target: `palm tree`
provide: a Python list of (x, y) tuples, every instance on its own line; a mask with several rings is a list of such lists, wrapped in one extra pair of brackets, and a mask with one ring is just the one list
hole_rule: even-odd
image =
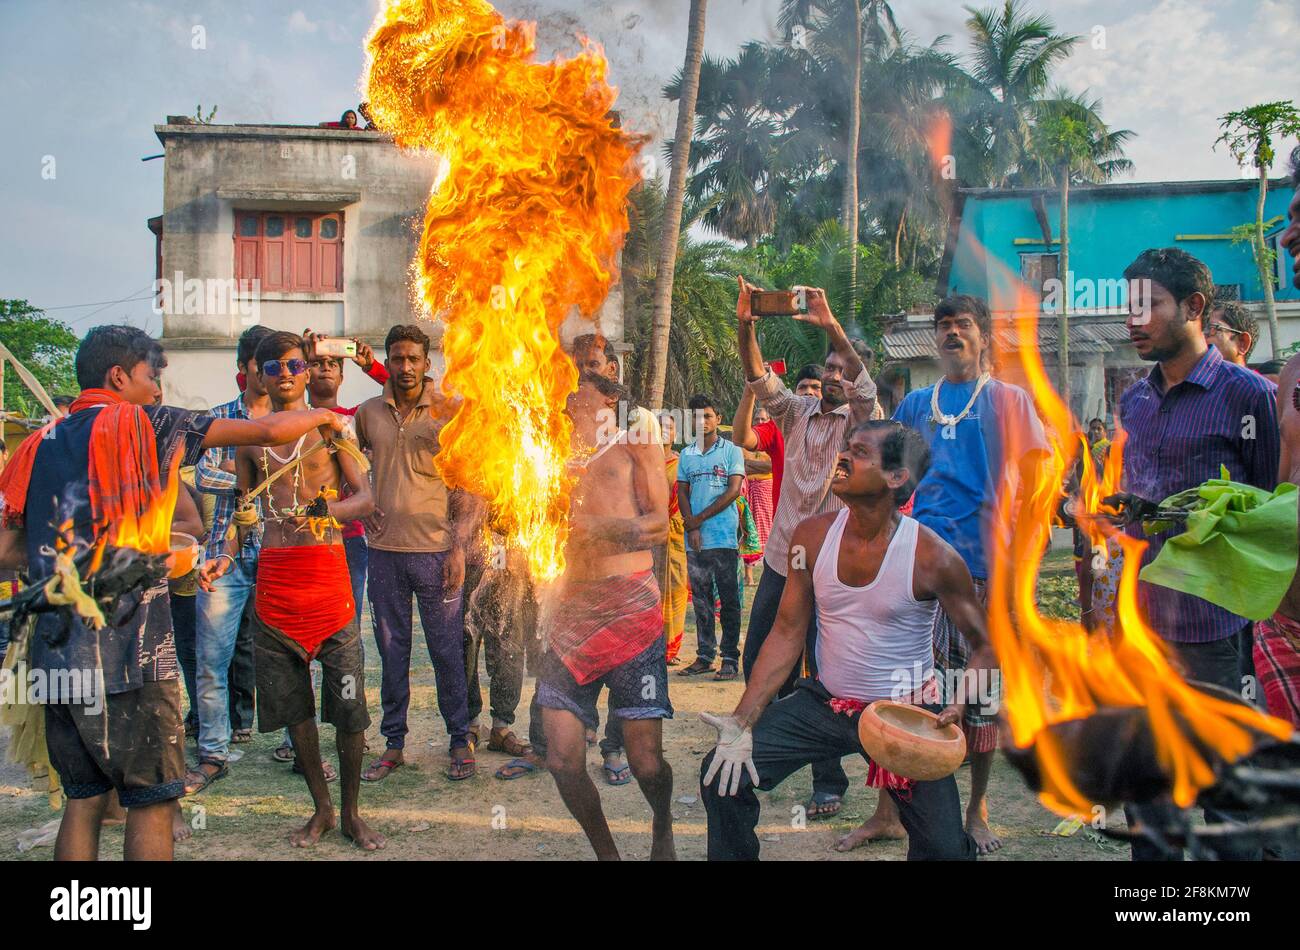
[(1226, 143), (1240, 165), (1252, 164), (1257, 168), (1259, 185), (1252, 248), (1265, 296), (1265, 308), (1270, 330), (1273, 358), (1280, 359), (1282, 350), (1277, 321), (1272, 273), (1273, 253), (1264, 243), (1264, 211), (1268, 185), (1268, 175), (1275, 156), (1271, 140), (1276, 136), (1292, 136), (1300, 134), (1300, 114), (1291, 100), (1262, 104), (1226, 114), (1219, 119), (1222, 133), (1215, 144)]
[(651, 342), (651, 360), (647, 398), (652, 409), (659, 409), (663, 404), (672, 311), (674, 266), (679, 239), (691, 142), (691, 126), (695, 113), (702, 63), (707, 0), (691, 0), (688, 21), (688, 33), (681, 91), (665, 212), (665, 225), (662, 229), (654, 294), (653, 331)]
[[(743, 384), (742, 370), (736, 349), (734, 319), (735, 273), (742, 272), (766, 279), (754, 262), (727, 242), (696, 242), (689, 233), (710, 205), (688, 199), (684, 206), (674, 267), (672, 310), (663, 405), (684, 406), (688, 397), (697, 392), (709, 392), (730, 406), (735, 404)], [(653, 312), (648, 291), (657, 284), (658, 250), (666, 220), (666, 197), (661, 181), (656, 180), (636, 189), (630, 197), (630, 229), (623, 249), (622, 276), (624, 287), (624, 340), (631, 345), (624, 374), (638, 396), (647, 390), (651, 367), (649, 344), (653, 331)]]
[(968, 6), (967, 27), (974, 48), (971, 75), (989, 94), (982, 109), (995, 185), (1003, 188), (1031, 150), (1031, 120), (1035, 102), (1048, 86), (1052, 67), (1067, 58), (1079, 37), (1055, 33), (1055, 23), (1046, 15), (1031, 15), (1023, 9), (1019, 0), (1006, 0), (1002, 8), (976, 9)]
[[(754, 41), (743, 46), (736, 60), (719, 60), (706, 56), (701, 67), (695, 126), (690, 152), (690, 177), (686, 191), (690, 198), (701, 201), (717, 199), (703, 216), (703, 222), (726, 237), (754, 246), (760, 238), (772, 232), (778, 211), (774, 182), (787, 169), (790, 160), (783, 120), (790, 107), (783, 50)], [(664, 90), (664, 97), (674, 101), (681, 99), (682, 79), (680, 73)], [(677, 144), (669, 140), (663, 148), (669, 155)]]
[[(890, 5), (884, 0), (783, 0), (778, 22), (782, 32), (792, 33), (797, 26), (812, 35), (809, 53), (838, 73), (847, 107), (839, 150), (839, 162), (844, 170), (841, 217), (849, 248), (857, 247), (859, 228), (859, 187), (858, 164), (861, 134), (863, 52), (868, 49), (876, 59), (900, 42), (899, 30)], [(850, 255), (850, 288), (856, 300), (856, 256)]]
[(1110, 130), (1101, 118), (1101, 100), (1057, 90), (1051, 97), (1035, 103), (1031, 142), (1032, 152), (1024, 157), (1024, 177), (1034, 174), (1044, 183), (1054, 183), (1060, 188), (1060, 244), (1058, 273), (1065, 284), (1058, 310), (1058, 389), (1065, 406), (1070, 407), (1069, 352), (1069, 208), (1071, 183), (1101, 184), (1133, 169), (1133, 163), (1123, 156), (1123, 147), (1134, 135), (1130, 130)]

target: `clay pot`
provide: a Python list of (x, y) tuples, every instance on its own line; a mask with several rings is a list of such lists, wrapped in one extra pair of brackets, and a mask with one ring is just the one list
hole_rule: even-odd
[(172, 532), (170, 538), (170, 555), (169, 560), (171, 565), (168, 575), (168, 579), (179, 579), (192, 571), (196, 566), (200, 551), (196, 538), (189, 534), (182, 532)]
[(965, 736), (958, 725), (951, 724), (940, 729), (935, 728), (938, 716), (918, 707), (880, 699), (870, 704), (863, 712), (859, 720), (858, 731), (861, 744), (871, 759), (881, 767), (899, 776), (919, 781), (931, 781), (943, 778), (955, 772), (965, 757), (966, 745)]

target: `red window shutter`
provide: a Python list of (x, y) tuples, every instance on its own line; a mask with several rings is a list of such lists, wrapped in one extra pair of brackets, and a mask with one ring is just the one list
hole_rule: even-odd
[[(316, 290), (316, 268), (314, 258), (314, 235), (316, 231), (316, 223), (314, 217), (306, 215), (295, 215), (292, 219), (291, 247), (292, 251), (292, 290), (312, 292)], [(299, 230), (306, 232), (305, 237)]]
[(277, 213), (269, 213), (263, 216), (263, 250), (262, 289), (267, 290), (291, 290), (290, 276), (291, 268), (288, 223), (285, 215)]
[[(337, 292), (341, 289), (341, 222), (336, 216), (328, 216), (321, 219), (318, 229), (319, 286), (322, 292)], [(329, 233), (335, 234), (334, 238), (326, 237)]]

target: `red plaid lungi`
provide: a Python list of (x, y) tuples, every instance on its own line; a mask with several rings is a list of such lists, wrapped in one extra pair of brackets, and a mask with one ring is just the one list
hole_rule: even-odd
[(1256, 671), (1269, 713), (1300, 728), (1300, 622), (1275, 612), (1271, 618), (1257, 622), (1255, 628), (1253, 657)]
[(548, 643), (579, 684), (585, 685), (640, 654), (657, 638), (664, 634), (660, 591), (652, 570), (646, 570), (632, 575), (568, 582), (559, 594), (559, 603), (548, 626)]

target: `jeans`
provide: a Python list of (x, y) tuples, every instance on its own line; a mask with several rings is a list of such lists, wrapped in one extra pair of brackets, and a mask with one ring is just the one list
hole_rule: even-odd
[(201, 591), (197, 594), (196, 685), (199, 725), (198, 751), (200, 759), (227, 760), (232, 729), (252, 729), (254, 684), (252, 637), (246, 614), (251, 607), (256, 578), (257, 560), (238, 556), (226, 574), (216, 581), (212, 592)]
[(196, 672), (197, 606), (197, 595), (183, 596), (173, 593), (169, 597), (177, 658), (179, 663), (190, 708), (185, 718), (186, 729), (198, 725)]
[[(748, 681), (761, 648), (774, 624), (785, 584), (786, 578), (764, 561), (764, 567), (752, 602), (749, 623), (744, 646), (743, 665), (744, 678)], [(839, 761), (839, 756), (812, 764), (814, 795), (825, 796), (832, 795), (842, 797), (848, 790), (848, 779)], [(810, 671), (815, 673), (815, 652), (817, 633), (816, 615), (814, 611), (806, 633), (805, 656)], [(797, 664), (778, 692), (778, 699), (790, 695), (801, 672)]]
[(716, 583), (719, 594), (722, 631), (721, 654), (723, 663), (738, 667), (740, 659), (740, 595), (737, 570), (738, 554), (735, 549), (715, 548), (694, 550), (687, 547), (687, 569), (697, 627), (697, 655), (700, 660), (710, 664), (718, 653), (718, 644), (715, 634), (715, 617), (711, 593)]
[[(829, 706), (830, 695), (818, 681), (803, 679), (791, 694), (769, 705), (753, 728), (753, 759), (759, 778), (758, 788), (769, 791), (800, 767), (818, 761), (836, 761), (845, 754), (864, 754), (858, 739), (857, 724), (860, 713), (851, 716), (834, 712)], [(915, 782), (909, 793), (887, 792), (899, 807), (901, 820), (908, 833), (908, 860), (975, 860), (976, 846), (963, 827), (961, 804), (954, 776), (939, 780)], [(755, 831), (760, 815), (760, 805), (749, 772), (742, 768), (738, 795), (718, 794), (719, 777), (706, 787), (702, 782), (717, 752), (708, 753), (701, 765), (701, 797), (708, 815), (707, 856), (709, 860), (758, 860), (761, 845)]]
[(345, 538), (343, 542), (350, 578), (352, 595), (355, 606), (355, 620), (360, 624), (364, 603), (368, 558), (368, 546), (364, 534), (353, 537)]
[[(1182, 643), (1166, 641), (1188, 680), (1219, 686), (1240, 697), (1242, 669), (1240, 656), (1241, 634), (1235, 634), (1227, 638), (1209, 643)], [(1179, 809), (1168, 801), (1125, 805), (1125, 813), (1130, 827), (1138, 822), (1158, 828), (1178, 821)], [(1153, 842), (1139, 839), (1132, 842), (1132, 861), (1184, 860), (1182, 850), (1165, 850)], [(1263, 850), (1259, 844), (1231, 843), (1216, 849), (1219, 860), (1252, 861), (1262, 860)], [(1237, 824), (1248, 821), (1248, 813), (1204, 807), (1205, 824)]]
[(368, 586), (376, 640), (382, 663), (381, 700), (383, 714), (380, 730), (389, 749), (404, 749), (410, 696), (410, 661), (412, 645), (412, 596), (417, 602), (427, 648), (434, 668), (438, 707), (449, 733), (451, 749), (468, 744), (469, 722), (463, 636), (463, 590), (450, 597), (444, 597), (443, 572), (447, 552), (392, 552), (373, 548), (369, 549)]
[(484, 650), (489, 686), (490, 712), (494, 723), (514, 724), (522, 692), (526, 651), (525, 644), (536, 637), (537, 607), (529, 579), (500, 569), (487, 574), (482, 559), (476, 559), (467, 565), (465, 587), (467, 597), (464, 630), (464, 655), (468, 689), (468, 716), (470, 723), (478, 720), (483, 708), (483, 698), (479, 680), (478, 660), (480, 649)]

